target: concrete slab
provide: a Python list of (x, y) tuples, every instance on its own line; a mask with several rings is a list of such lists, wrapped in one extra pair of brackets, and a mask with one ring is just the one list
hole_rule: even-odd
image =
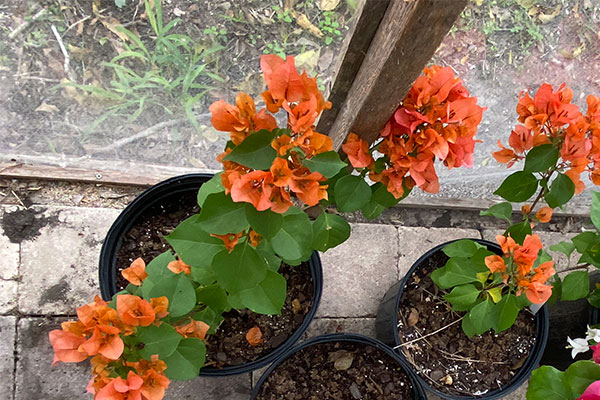
[(320, 335), (336, 333), (357, 333), (375, 338), (375, 318), (317, 318), (313, 320), (303, 338), (305, 339)]
[(375, 316), (379, 302), (387, 289), (397, 278), (398, 246), (396, 227), (386, 225), (366, 224), (351, 224), (352, 232), (350, 238), (343, 244), (321, 255), (324, 277), (324, 285), (322, 298), (317, 317), (360, 317)]
[(190, 381), (176, 382), (171, 383), (165, 395), (164, 400), (200, 399), (207, 400), (219, 400), (223, 399), (232, 400), (247, 400), (251, 392), (251, 373), (234, 376), (213, 378), (200, 377)]
[[(526, 382), (513, 392), (501, 398), (507, 400), (523, 400), (526, 398), (526, 394), (528, 385), (528, 383)], [(427, 392), (427, 399), (430, 400), (444, 400), (439, 397), (429, 392)]]
[(0, 314), (7, 314), (15, 310), (17, 305), (17, 296), (18, 282), (14, 280), (4, 280), (0, 279)]
[[(451, 240), (466, 238), (481, 238), (480, 232), (474, 229), (439, 228), (411, 227), (398, 227), (399, 245), (398, 279), (402, 279), (412, 265), (419, 257), (432, 248), (438, 245)], [(395, 283), (395, 281), (390, 281), (388, 287)]]
[(14, 382), (14, 350), (16, 330), (16, 318), (12, 316), (8, 316), (4, 317), (0, 317), (0, 400), (13, 400)]
[(92, 301), (94, 295), (99, 293), (98, 272), (98, 258), (102, 242), (110, 226), (120, 211), (113, 209), (50, 207), (42, 213), (46, 218), (55, 219), (55, 223), (42, 227), (36, 239), (23, 241), (21, 245), (21, 281), (19, 285), (19, 311), (25, 314), (61, 315), (74, 313), (77, 307)]
[[(4, 235), (1, 227), (0, 230), (0, 279), (6, 280), (18, 278), (19, 254), (19, 244), (10, 242), (7, 236)], [(0, 211), (0, 218), (2, 217), (2, 213)]]
[(15, 400), (45, 399), (43, 400), (85, 399), (91, 400), (92, 396), (86, 392), (86, 387), (91, 375), (91, 370), (89, 362), (73, 363), (60, 363), (51, 368), (53, 357), (53, 351), (48, 339), (48, 332), (54, 329), (60, 329), (60, 324), (64, 319), (28, 318), (22, 318), (18, 324), (16, 389)]
[[(555, 263), (555, 269), (559, 272), (568, 267), (568, 261), (566, 256), (562, 253), (553, 251), (549, 249), (550, 246), (564, 241), (568, 241), (573, 237), (577, 235), (578, 233), (567, 232), (569, 233), (553, 232), (541, 231), (539, 232), (533, 232), (539, 235), (545, 250), (552, 256)], [(482, 233), (484, 239), (496, 242), (495, 237), (504, 233), (504, 230), (484, 230)], [(574, 253), (571, 258), (571, 266), (574, 266), (578, 259), (578, 256)]]

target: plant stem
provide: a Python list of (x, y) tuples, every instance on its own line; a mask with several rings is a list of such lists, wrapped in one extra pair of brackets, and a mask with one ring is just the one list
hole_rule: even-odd
[(564, 270), (560, 271), (561, 273), (573, 271), (582, 269), (586, 269), (591, 265), (588, 263), (584, 264), (583, 264), (571, 267)]
[(396, 349), (419, 341), (428, 337), (436, 334), (446, 329), (460, 321), (464, 318), (464, 316), (442, 327), (435, 331), (410, 341), (406, 342), (394, 347), (394, 349)]

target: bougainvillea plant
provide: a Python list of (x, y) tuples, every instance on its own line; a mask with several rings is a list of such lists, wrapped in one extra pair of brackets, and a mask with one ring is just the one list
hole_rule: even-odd
[(567, 339), (573, 358), (580, 353), (585, 353), (592, 349), (592, 360), (582, 360), (572, 363), (565, 371), (561, 371), (551, 366), (543, 366), (533, 371), (528, 387), (527, 394), (527, 400), (596, 400), (600, 398), (600, 329), (587, 327), (586, 338)]
[[(460, 242), (445, 250), (450, 259), (446, 266), (436, 271), (432, 277), (437, 285), (444, 289), (453, 289), (446, 297), (456, 310), (467, 311), (462, 322), (463, 329), (468, 336), (482, 333), (493, 328), (497, 333), (512, 326), (520, 310), (532, 303), (542, 304), (552, 297), (573, 300), (584, 297), (589, 294), (587, 270), (583, 268), (595, 263), (600, 267), (600, 258), (593, 260), (599, 253), (594, 250), (600, 248), (600, 240), (593, 232), (586, 232), (574, 238), (572, 243), (564, 242), (549, 248), (570, 256), (574, 249), (579, 249), (582, 255), (581, 264), (571, 269), (584, 269), (567, 275), (562, 282), (556, 275), (551, 257), (542, 248), (542, 243), (537, 235), (532, 234), (532, 227), (537, 223), (546, 223), (551, 220), (553, 209), (564, 206), (575, 194), (582, 192), (585, 186), (579, 176), (586, 171), (595, 184), (600, 184), (600, 99), (593, 96), (587, 97), (588, 109), (586, 114), (582, 114), (577, 106), (571, 103), (573, 95), (571, 90), (563, 85), (556, 92), (549, 84), (543, 84), (533, 98), (526, 92), (521, 94), (517, 107), (520, 123), (511, 133), (509, 139), (510, 149), (498, 142), (502, 150), (492, 153), (496, 160), (510, 167), (524, 159), (523, 169), (508, 176), (494, 193), (506, 200), (481, 213), (506, 220), (510, 225), (503, 235), (497, 236), (503, 255), (492, 254), (474, 243)], [(532, 200), (531, 204), (522, 205), (522, 220), (513, 224), (511, 218), (513, 208), (510, 202), (522, 203)], [(552, 286), (546, 282), (553, 277)], [(600, 290), (596, 296), (600, 299)]]
[[(190, 379), (197, 375), (204, 362), (205, 350), (203, 340), (207, 334), (214, 334), (223, 320), (222, 314), (233, 309), (248, 309), (256, 313), (280, 314), (287, 292), (286, 279), (278, 272), (282, 262), (295, 267), (309, 259), (315, 250), (325, 251), (344, 242), (350, 236), (350, 224), (327, 206), (336, 206), (339, 212), (362, 211), (367, 218), (374, 218), (406, 196), (414, 186), (433, 193), (439, 186), (433, 163), (437, 156), (449, 168), (471, 165), (475, 133), (483, 112), (449, 68), (432, 67), (425, 70), (381, 134), (381, 140), (372, 147), (352, 133), (343, 147), (354, 169), (333, 150), (330, 137), (315, 131), (315, 122), (322, 111), (331, 107), (317, 88), (317, 78), (298, 73), (292, 56), (285, 60), (273, 54), (261, 57), (261, 66), (268, 90), (261, 94), (266, 106), (257, 112), (254, 100), (247, 94), (239, 93), (234, 106), (222, 100), (210, 105), (213, 127), (230, 135), (225, 151), (217, 157), (225, 169), (201, 186), (197, 196), (200, 212), (182, 222), (166, 238), (172, 248), (145, 265), (142, 260), (136, 260), (122, 275), (131, 283), (108, 304), (99, 299), (78, 311), (80, 322), (69, 322), (49, 334), (58, 361), (77, 362), (92, 356), (94, 376), (88, 388), (98, 399), (129, 398), (156, 400), (162, 397), (170, 379)], [(256, 345), (265, 340), (258, 325), (246, 332), (247, 345)], [(281, 111), (287, 119), (286, 128), (279, 128), (273, 115)], [(376, 161), (372, 154), (383, 154)], [(89, 308), (95, 313), (87, 318)]]

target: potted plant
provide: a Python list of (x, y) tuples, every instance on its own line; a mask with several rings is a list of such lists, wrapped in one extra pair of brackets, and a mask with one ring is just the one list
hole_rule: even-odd
[(330, 334), (312, 338), (291, 349), (265, 371), (255, 386), (251, 396), (251, 400), (273, 400), (285, 398), (309, 398), (317, 393), (324, 398), (347, 398), (408, 399), (426, 399), (425, 393), (409, 367), (392, 349), (377, 340), (357, 334)]
[[(564, 299), (580, 298), (585, 286), (585, 296), (589, 285), (586, 272), (578, 271), (568, 276), (561, 282), (555, 274), (554, 263), (542, 247), (539, 237), (531, 232), (534, 224), (550, 222), (553, 208), (564, 206), (575, 193), (584, 190), (579, 175), (587, 169), (595, 180), (595, 160), (599, 155), (594, 143), (598, 120), (598, 100), (592, 96), (588, 100), (589, 110), (585, 116), (571, 103), (572, 92), (563, 85), (556, 92), (549, 84), (543, 84), (532, 99), (526, 92), (520, 96), (517, 111), (520, 123), (512, 132), (509, 139), (511, 150), (503, 147), (493, 154), (497, 161), (511, 165), (525, 159), (523, 169), (508, 176), (494, 193), (507, 200), (481, 213), (506, 220), (511, 225), (497, 239), (499, 247), (487, 242), (463, 240), (438, 246), (417, 261), (411, 270), (414, 274), (392, 287), (382, 302), (378, 319), (378, 332), (385, 341), (393, 341), (413, 363), (430, 390), (445, 398), (498, 398), (515, 389), (526, 379), (541, 357), (547, 334), (547, 312), (544, 304), (553, 294)], [(435, 322), (430, 317), (432, 311), (414, 307), (415, 292), (426, 292), (424, 304), (431, 303), (435, 310)], [(522, 220), (512, 225), (512, 202), (526, 202), (533, 199), (532, 203), (522, 206)], [(510, 338), (516, 330), (521, 332), (518, 346), (511, 345)], [(501, 358), (510, 352), (511, 346), (517, 350), (512, 362)], [(573, 250), (563, 244), (552, 248), (569, 254)], [(459, 323), (464, 334), (463, 339), (455, 340)], [(431, 359), (443, 359), (431, 367)], [(547, 205), (535, 209), (543, 200)], [(545, 283), (553, 277), (553, 286)], [(502, 372), (502, 363), (509, 367)], [(429, 321), (432, 325), (423, 329)]]
[[(417, 103), (431, 108), (431, 115), (415, 117), (408, 105), (396, 114), (397, 124), (386, 127), (381, 141), (371, 148), (353, 133), (343, 147), (354, 170), (333, 151), (331, 138), (314, 131), (314, 123), (320, 112), (331, 106), (317, 89), (316, 79), (296, 71), (293, 57), (284, 60), (269, 54), (260, 60), (268, 90), (262, 94), (267, 108), (256, 112), (253, 98), (242, 93), (237, 96), (235, 106), (219, 100), (210, 107), (214, 128), (231, 133), (225, 152), (218, 157), (225, 170), (202, 184), (196, 198), (200, 211), (181, 222), (165, 239), (171, 247), (151, 260), (136, 259), (121, 273), (129, 283), (107, 303), (98, 298), (78, 313), (80, 321), (65, 323), (62, 329), (50, 333), (57, 361), (73, 362), (93, 357), (94, 379), (88, 389), (100, 399), (115, 391), (153, 399), (161, 399), (169, 379), (191, 379), (205, 364), (206, 337), (227, 326), (222, 316), (234, 309), (242, 313), (278, 314), (286, 300), (288, 283), (282, 273), (284, 263), (294, 268), (314, 256), (314, 250), (325, 251), (345, 241), (350, 233), (350, 226), (343, 217), (326, 208), (334, 205), (342, 212), (361, 211), (368, 218), (374, 218), (406, 196), (415, 185), (434, 193), (439, 187), (433, 164), (436, 155), (450, 168), (471, 164), (475, 130), (483, 112), (449, 68), (434, 67), (425, 69), (425, 75), (416, 81), (411, 93)], [(264, 327), (254, 326), (237, 336), (242, 348), (247, 350), (265, 341)], [(272, 114), (282, 110), (288, 115), (287, 129), (279, 129)], [(416, 122), (431, 125), (417, 137), (408, 138), (407, 133)], [(134, 325), (130, 314), (144, 321)], [(367, 174), (375, 184), (370, 186), (364, 178)], [(376, 161), (373, 156), (377, 150), (382, 155)], [(158, 388), (150, 394), (148, 384)]]

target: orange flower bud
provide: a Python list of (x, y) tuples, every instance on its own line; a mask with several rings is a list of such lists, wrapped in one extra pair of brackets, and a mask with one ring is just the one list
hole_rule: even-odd
[(255, 346), (258, 345), (263, 342), (262, 332), (258, 326), (252, 327), (254, 328), (249, 329), (246, 335), (246, 339), (251, 346)]
[(550, 221), (553, 213), (553, 209), (547, 206), (545, 206), (540, 209), (536, 214), (536, 218), (542, 223), (546, 223)]

